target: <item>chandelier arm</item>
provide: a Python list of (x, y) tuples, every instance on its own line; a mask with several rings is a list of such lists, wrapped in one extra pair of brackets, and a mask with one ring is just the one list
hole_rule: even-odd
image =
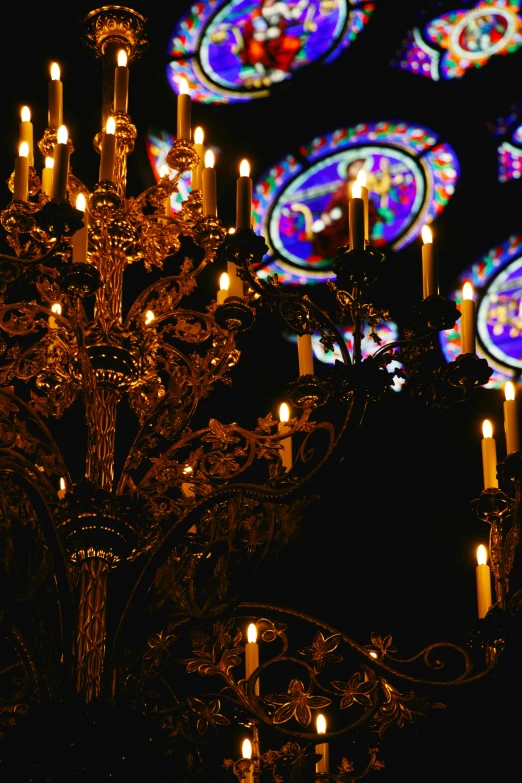
[[(174, 313), (178, 304), (188, 291), (185, 290), (186, 280), (193, 278), (207, 265), (208, 261), (204, 264), (202, 263), (197, 268), (186, 275), (175, 275), (162, 278), (149, 286), (135, 299), (128, 312), (124, 322), (124, 328), (129, 329), (133, 323), (143, 318), (143, 314), (148, 303), (152, 305), (157, 301), (161, 303), (162, 297), (169, 285), (169, 284), (178, 285), (179, 290), (173, 297), (169, 292), (167, 293), (168, 309), (168, 313)], [(157, 292), (159, 296), (152, 303), (149, 298)], [(159, 315), (164, 311), (161, 307), (156, 314), (154, 310), (155, 315)]]

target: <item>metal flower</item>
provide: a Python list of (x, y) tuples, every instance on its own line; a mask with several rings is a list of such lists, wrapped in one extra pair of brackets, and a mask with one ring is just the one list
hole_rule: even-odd
[(228, 725), (230, 721), (220, 713), (220, 700), (216, 699), (206, 704), (198, 698), (189, 697), (188, 704), (190, 710), (198, 716), (196, 727), (198, 733), (202, 735), (208, 730), (209, 726)]
[(332, 661), (339, 662), (343, 661), (343, 656), (333, 651), (337, 649), (341, 638), (340, 634), (335, 634), (325, 638), (319, 630), (315, 635), (313, 641), (312, 646), (302, 648), (297, 651), (302, 655), (309, 657), (314, 663), (315, 672), (319, 673), (322, 669), (327, 661)]
[(273, 694), (266, 697), (267, 701), (274, 705), (279, 705), (274, 714), (272, 719), (274, 724), (282, 724), (294, 717), (301, 726), (306, 727), (310, 724), (312, 718), (311, 711), (323, 708), (331, 704), (331, 699), (321, 696), (312, 696), (309, 691), (305, 691), (303, 682), (297, 679), (292, 679), (290, 683), (286, 694)]
[(356, 672), (347, 682), (337, 681), (332, 682), (333, 687), (342, 694), (340, 705), (340, 709), (347, 709), (355, 703), (368, 707), (372, 705), (372, 700), (370, 694), (375, 688), (377, 683), (375, 680), (364, 681), (361, 672)]

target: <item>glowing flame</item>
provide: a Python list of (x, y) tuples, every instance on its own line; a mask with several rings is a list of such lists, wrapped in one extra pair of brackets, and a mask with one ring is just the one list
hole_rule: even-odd
[(191, 474), (193, 472), (193, 468), (190, 466), (188, 465), (184, 467), (182, 472), (185, 475)]
[(514, 400), (515, 398), (515, 389), (514, 385), (511, 381), (507, 381), (505, 385), (504, 392), (505, 390), (505, 399), (508, 400)]
[(50, 70), (51, 80), (55, 81), (59, 81), (61, 76), (60, 72), (60, 68), (58, 64), (54, 62), (54, 63), (51, 64)]
[(247, 632), (247, 641), (250, 643), (255, 643), (257, 640), (257, 628), (255, 624), (251, 623), (248, 627)]
[(154, 321), (155, 319), (155, 313), (151, 310), (150, 309), (146, 311), (145, 316), (145, 324), (147, 325)]
[(477, 561), (478, 565), (486, 565), (487, 563), (487, 551), (486, 547), (482, 544), (478, 546), (477, 551)]
[(242, 744), (242, 757), (246, 759), (251, 759), (252, 755), (252, 744), (250, 740), (249, 739), (245, 739)]
[(428, 225), (426, 225), (422, 227), (422, 229), (421, 234), (423, 243), (425, 244), (434, 242), (433, 241), (433, 237), (432, 232)]
[(55, 168), (54, 167), (54, 159), (51, 157), (47, 156), (45, 159), (45, 167), (51, 169)]
[(288, 405), (286, 403), (282, 403), (280, 406), (279, 413), (279, 417), (281, 422), (288, 422), (289, 418), (290, 418), (290, 414)]
[(202, 145), (204, 141), (204, 132), (202, 127), (199, 126), (195, 128), (194, 135), (194, 143)]
[(23, 106), (21, 110), (21, 118), (22, 122), (29, 122), (31, 119), (31, 114), (30, 110), (28, 106)]
[(59, 485), (60, 483), (60, 490), (62, 490), (62, 491), (66, 489), (65, 479), (62, 476), (60, 479)]
[(236, 232), (236, 228), (235, 227), (231, 227), (230, 229), (229, 227), (228, 233), (230, 234), (234, 234)]
[(113, 118), (112, 116), (107, 119), (105, 131), (107, 134), (114, 135), (116, 129), (116, 125), (114, 117)]
[(205, 152), (204, 161), (205, 167), (210, 168), (214, 168), (215, 160), (214, 154), (211, 149)]
[(20, 144), (19, 149), (19, 156), (21, 157), (25, 157), (27, 158), (29, 154), (29, 147), (28, 143), (25, 141)]
[(179, 82), (179, 94), (189, 94), (189, 91), (187, 79), (185, 77), (181, 77), (180, 81)]
[(61, 315), (62, 311), (62, 307), (60, 303), (53, 303), (51, 306), (51, 311), (56, 314)]
[(358, 172), (357, 176), (356, 181), (360, 186), (365, 187), (366, 187), (367, 178), (366, 176), (366, 172), (362, 169)]
[(356, 181), (352, 186), (352, 198), (361, 198), (362, 192), (360, 183)]
[(369, 654), (373, 659), (377, 659), (378, 657), (378, 653), (374, 651), (370, 651)]
[(249, 160), (243, 159), (240, 164), (239, 171), (241, 177), (249, 177), (250, 175), (250, 165), (248, 161)]
[(490, 420), (486, 419), (483, 423), (482, 427), (483, 437), (486, 438), (492, 438), (493, 436), (493, 429)]
[(160, 168), (160, 177), (162, 178), (169, 177), (170, 175), (170, 168), (167, 164), (163, 164)]
[(220, 290), (224, 290), (228, 291), (229, 289), (229, 277), (227, 273), (222, 273), (219, 280), (219, 284)]
[(318, 734), (325, 734), (326, 732), (326, 720), (323, 714), (318, 714), (316, 721), (316, 729)]
[(80, 192), (77, 196), (76, 201), (76, 209), (82, 212), (86, 212), (86, 199), (84, 194)]
[(123, 50), (119, 50), (117, 57), (117, 63), (119, 67), (126, 67), (128, 59), (126, 51), (122, 49)]
[(463, 288), (463, 299), (466, 300), (472, 300), (473, 298), (473, 289), (472, 285), (468, 282), (465, 282)]
[(61, 125), (58, 130), (57, 135), (57, 143), (60, 144), (67, 144), (68, 140), (68, 133), (67, 129), (65, 125)]

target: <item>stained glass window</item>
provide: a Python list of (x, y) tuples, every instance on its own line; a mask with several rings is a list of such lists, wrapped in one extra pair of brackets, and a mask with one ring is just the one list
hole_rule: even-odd
[(522, 124), (519, 124), (512, 132), (507, 140), (503, 141), (498, 148), (498, 162), (499, 170), (498, 175), (501, 182), (520, 178), (522, 174)]
[[(486, 358), (494, 371), (487, 388), (497, 388), (522, 373), (522, 235), (513, 235), (505, 242), (491, 250), (460, 275), (458, 288), (449, 296), (459, 305), (462, 299), (462, 286), (465, 281), (470, 281), (478, 293), (477, 308), (477, 333), (478, 337), (477, 354), (482, 358)], [(458, 320), (454, 330), (441, 333), (441, 345), (447, 361), (453, 361), (460, 353), (460, 325)]]
[(331, 62), (351, 43), (368, 21), (374, 8), (374, 3), (367, 0), (227, 0), (211, 0), (207, 2), (196, 2), (177, 24), (169, 43), (168, 53), (173, 58), (166, 69), (169, 82), (177, 94), (181, 76), (187, 79), (192, 99), (206, 103), (224, 103), (248, 100), (268, 95), (273, 84), (288, 79), (296, 69), (304, 67), (316, 61)]
[(253, 204), (254, 229), (267, 239), (269, 250), (265, 265), (257, 272), (261, 277), (277, 272), (282, 282), (298, 284), (324, 282), (333, 276), (332, 268), (337, 248), (347, 243), (347, 189), (361, 168), (365, 170), (370, 193), (371, 217), (371, 240), (374, 245), (387, 245), (397, 251), (417, 237), (424, 223), (430, 222), (441, 212), (454, 191), (459, 172), (458, 161), (452, 148), (439, 140), (436, 134), (425, 128), (404, 123), (380, 122), (341, 129), (315, 139), (301, 147), (296, 155), (289, 155), (272, 168), (255, 184)]
[(517, 0), (481, 0), (471, 9), (456, 9), (433, 19), (420, 28), (414, 28), (408, 35), (394, 64), (401, 68), (430, 78), (434, 80), (460, 78), (471, 68), (478, 68), (484, 66), (492, 56), (499, 54), (510, 54), (522, 45), (522, 16), (520, 12), (521, 1)]

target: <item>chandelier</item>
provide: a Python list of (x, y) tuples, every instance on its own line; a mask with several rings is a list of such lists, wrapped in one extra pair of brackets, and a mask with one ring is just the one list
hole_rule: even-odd
[[(60, 68), (54, 63), (49, 84), (49, 123), (37, 147), (46, 161), (41, 178), (36, 171), (30, 111), (23, 109), (20, 149), (9, 184), (14, 195), (0, 217), (12, 253), (0, 256), (0, 526), (3, 538), (0, 616), (0, 762), (9, 780), (52, 780), (56, 750), (23, 741), (28, 732), (54, 732), (72, 781), (89, 769), (89, 741), (109, 752), (104, 770), (115, 778), (126, 765), (113, 734), (113, 720), (142, 757), (154, 760), (150, 780), (210, 779), (207, 765), (218, 762), (232, 781), (353, 781), (382, 766), (378, 742), (386, 730), (406, 725), (438, 703), (426, 698), (424, 687), (466, 684), (491, 672), (503, 653), (505, 620), (519, 609), (520, 596), (510, 583), (518, 541), (522, 476), (514, 401), (505, 402), (509, 457), (497, 469), (494, 439), (486, 426), (483, 443), (485, 490), (476, 502), (477, 515), (489, 526), (493, 598), (487, 552), (477, 569), (480, 622), (470, 649), (447, 642), (430, 645), (412, 658), (402, 659), (388, 636), (357, 642), (338, 629), (293, 610), (241, 601), (241, 592), (263, 561), (292, 540), (326, 466), (343, 453), (368, 408), (388, 393), (398, 372), (414, 397), (442, 408), (464, 401), (490, 378), (491, 370), (475, 353), (475, 312), (472, 292), (465, 292), (462, 309), (462, 354), (445, 366), (434, 349), (440, 331), (452, 328), (461, 312), (439, 294), (432, 237), (425, 231), (422, 257), (424, 290), (403, 337), (364, 358), (360, 344), (388, 314), (372, 303), (371, 292), (385, 257), (368, 243), (368, 192), (363, 181), (356, 182), (349, 203), (350, 243), (338, 251), (328, 307), (315, 303), (313, 296), (286, 290), (274, 276), (262, 281), (254, 273), (267, 247), (251, 228), (252, 181), (244, 161), (237, 182), (235, 231), (227, 232), (217, 216), (215, 176), (212, 157), (191, 128), (191, 101), (186, 89), (178, 97), (177, 136), (160, 181), (135, 197), (126, 193), (127, 163), (138, 134), (127, 112), (130, 66), (146, 49), (145, 18), (131, 9), (112, 5), (91, 12), (84, 21), (84, 41), (103, 62), (103, 124), (93, 143), (101, 156), (97, 182), (91, 190), (74, 175), (70, 161), (74, 149), (63, 120)], [(281, 413), (259, 411), (254, 429), (209, 415), (211, 397), (241, 359), (238, 342), (255, 350), (260, 312), (298, 335), (299, 375), (281, 394)], [(222, 274), (221, 288), (203, 311), (193, 309), (189, 299), (209, 267)], [(76, 466), (68, 465), (52, 434), (59, 421), (81, 423), (74, 432)], [(339, 348), (343, 361), (316, 375), (310, 341), (315, 332), (326, 349)], [(129, 305), (125, 290), (127, 267), (137, 263), (156, 276)], [(185, 173), (192, 172), (192, 188), (180, 211), (172, 211), (170, 200)], [(352, 324), (353, 350), (349, 351), (337, 324)], [(245, 741), (226, 756), (226, 736)]]

